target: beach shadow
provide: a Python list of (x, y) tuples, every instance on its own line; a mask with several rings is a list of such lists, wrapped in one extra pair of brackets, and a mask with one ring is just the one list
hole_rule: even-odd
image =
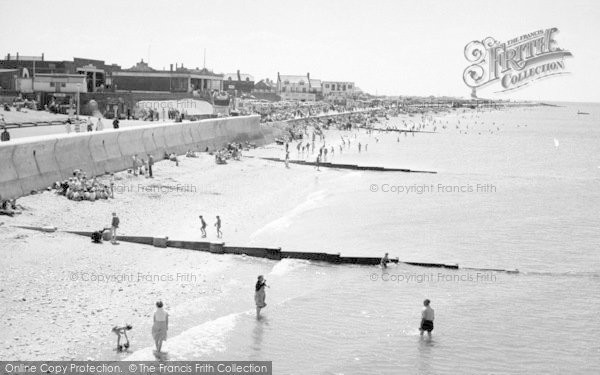
[(436, 342), (433, 337), (428, 337), (426, 334), (422, 336), (419, 336), (419, 344), (420, 349), (423, 348), (430, 348), (435, 346), (436, 344)]
[(256, 320), (256, 323), (253, 329), (252, 334), (252, 340), (253, 340), (251, 348), (255, 354), (260, 354), (262, 348), (262, 344), (264, 335), (265, 327), (268, 327), (269, 323), (268, 319), (262, 315), (261, 318)]
[(159, 362), (162, 361), (168, 361), (169, 359), (168, 353), (167, 352), (163, 352), (159, 353), (155, 351), (153, 351), (153, 353), (155, 357)]

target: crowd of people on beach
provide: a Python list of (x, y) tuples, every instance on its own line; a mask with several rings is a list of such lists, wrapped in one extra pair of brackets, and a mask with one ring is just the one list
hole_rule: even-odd
[(226, 164), (228, 160), (241, 160), (243, 147), (241, 143), (229, 143), (227, 146), (217, 150), (214, 154), (216, 164)]
[(355, 108), (340, 105), (336, 105), (325, 102), (295, 102), (285, 101), (275, 102), (253, 101), (242, 101), (239, 107), (239, 111), (241, 115), (248, 115), (257, 114), (261, 116), (261, 122), (265, 123), (267, 122), (282, 121), (294, 119), (307, 118), (313, 116), (340, 113), (354, 109)]
[(56, 190), (57, 194), (65, 196), (70, 200), (79, 201), (93, 201), (103, 199), (114, 198), (114, 175), (111, 175), (111, 181), (108, 185), (99, 181), (96, 177), (88, 178), (86, 172), (78, 169), (73, 172), (73, 176), (65, 180), (55, 182), (52, 187)]

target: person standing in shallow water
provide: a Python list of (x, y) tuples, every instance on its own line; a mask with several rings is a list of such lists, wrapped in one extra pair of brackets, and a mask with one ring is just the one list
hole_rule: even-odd
[(260, 312), (262, 308), (266, 307), (265, 298), (266, 300), (265, 288), (269, 286), (266, 285), (266, 281), (262, 275), (259, 275), (255, 287), (255, 294), (256, 314), (257, 319), (260, 319)]
[(162, 343), (167, 340), (168, 322), (168, 314), (163, 308), (163, 302), (159, 300), (156, 304), (156, 310), (153, 318), (152, 335), (155, 343), (156, 349), (155, 353), (158, 354), (162, 353)]
[(434, 314), (434, 310), (430, 306), (430, 299), (425, 299), (423, 303), (424, 307), (422, 311), (422, 317), (420, 329), (420, 334), (422, 337), (426, 330), (430, 339), (431, 337), (431, 331), (433, 330), (434, 326), (433, 322), (435, 317)]

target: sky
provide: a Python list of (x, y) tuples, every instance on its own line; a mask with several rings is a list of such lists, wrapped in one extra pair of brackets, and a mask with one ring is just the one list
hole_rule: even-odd
[(600, 102), (600, 68), (600, 49), (595, 47), (595, 40), (600, 34), (600, 1), (587, 0), (549, 1), (491, 1), (319, 0), (175, 1), (150, 0), (138, 1), (113, 0), (93, 1), (22, 1), (0, 0), (0, 54), (40, 55), (43, 51), (47, 60), (69, 60), (75, 57), (100, 59), (129, 68), (142, 59), (157, 69), (169, 68), (169, 64), (182, 63), (187, 67), (202, 67), (206, 49), (206, 67), (218, 73), (242, 72), (253, 75), (256, 81), (265, 78), (276, 79), (277, 73), (303, 75), (309, 72), (313, 79), (351, 81), (366, 92), (382, 95), (450, 96), (470, 97), (470, 90), (463, 81), (463, 72), (469, 64), (464, 55), (464, 48), (469, 42), (490, 37), (504, 41), (541, 29), (556, 27), (560, 31), (556, 37), (559, 47), (570, 51), (574, 56), (565, 60), (567, 74), (545, 79), (510, 93), (497, 93), (499, 86), (479, 89), (478, 96), (497, 99)]

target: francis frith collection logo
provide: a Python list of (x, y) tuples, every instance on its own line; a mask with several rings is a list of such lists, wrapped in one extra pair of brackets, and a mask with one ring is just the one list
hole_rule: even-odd
[(464, 55), (471, 65), (466, 68), (463, 74), (463, 79), (466, 85), (472, 88), (472, 96), (476, 98), (476, 89), (495, 84), (501, 86), (497, 92), (505, 92), (524, 87), (539, 79), (566, 74), (565, 58), (573, 56), (568, 50), (559, 48), (555, 37), (558, 32), (558, 28), (550, 28), (545, 30), (541, 29), (512, 39), (506, 42), (500, 42), (491, 37), (486, 38), (480, 41), (476, 40), (466, 45)]

